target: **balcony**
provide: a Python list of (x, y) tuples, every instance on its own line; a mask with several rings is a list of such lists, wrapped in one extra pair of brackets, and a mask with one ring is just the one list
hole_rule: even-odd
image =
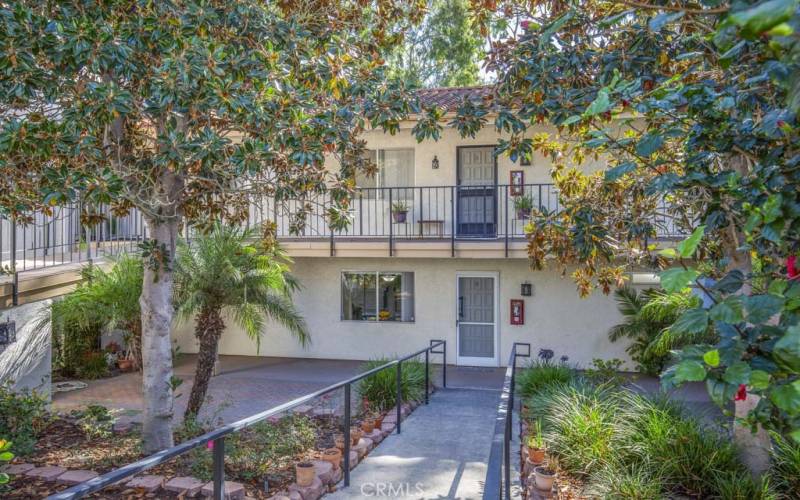
[[(558, 193), (554, 184), (528, 184), (520, 186), (502, 185), (476, 185), (376, 188), (359, 188), (351, 203), (349, 227), (341, 230), (331, 230), (326, 213), (330, 201), (316, 200), (312, 202), (290, 201), (256, 210), (251, 221), (272, 220), (276, 223), (278, 237), (294, 256), (321, 256), (323, 252), (331, 256), (391, 256), (400, 255), (442, 256), (443, 250), (453, 257), (490, 249), (494, 257), (521, 257), (525, 255), (525, 227), (528, 222), (530, 209), (520, 209), (519, 202), (525, 199), (530, 208), (552, 212), (560, 210)], [(660, 210), (655, 224), (659, 238), (669, 238), (677, 235), (677, 231), (665, 210)], [(304, 204), (312, 209), (303, 224), (292, 217)]]

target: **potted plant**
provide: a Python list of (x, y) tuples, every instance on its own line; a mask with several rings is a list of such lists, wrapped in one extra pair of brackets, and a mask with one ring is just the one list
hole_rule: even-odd
[(126, 357), (122, 357), (117, 360), (117, 364), (120, 371), (125, 372), (129, 372), (133, 370), (133, 364), (132, 360), (131, 360)]
[(371, 415), (367, 414), (361, 424), (362, 431), (366, 434), (370, 434), (375, 428), (375, 423), (374, 419)]
[(405, 223), (409, 209), (407, 204), (401, 200), (397, 202), (393, 203), (391, 209), (393, 221), (396, 223)]
[(527, 219), (530, 215), (533, 208), (533, 198), (528, 195), (522, 195), (514, 197), (514, 207), (516, 211), (518, 219)]
[(542, 433), (541, 424), (540, 420), (536, 420), (533, 424), (531, 431), (527, 438), (526, 443), (528, 450), (528, 459), (532, 463), (537, 465), (544, 463), (545, 453), (545, 445)]
[(360, 428), (357, 426), (353, 426), (352, 425), (350, 434), (351, 438), (351, 444), (354, 445), (358, 444), (358, 443), (362, 436), (362, 432)]
[(556, 468), (549, 464), (535, 467), (534, 470), (535, 485), (537, 489), (544, 491), (551, 491), (553, 486), (556, 475)]
[(375, 419), (375, 428), (379, 429), (380, 430), (383, 424), (383, 422), (385, 415), (384, 413), (378, 413), (378, 414)]
[(335, 434), (334, 439), (335, 447), (339, 449), (339, 450), (343, 450), (345, 446), (344, 445), (345, 443), (343, 434)]
[(334, 470), (339, 468), (342, 455), (342, 451), (337, 448), (330, 448), (323, 450), (321, 459), (332, 464)]
[(312, 485), (315, 477), (315, 468), (312, 462), (301, 462), (296, 465), (296, 482), (300, 487), (305, 487)]

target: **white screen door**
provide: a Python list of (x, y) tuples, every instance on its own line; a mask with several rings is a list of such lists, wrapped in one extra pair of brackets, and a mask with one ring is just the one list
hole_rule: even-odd
[(497, 366), (497, 273), (459, 273), (457, 277), (457, 347), (458, 357), (457, 361), (459, 365), (485, 366)]

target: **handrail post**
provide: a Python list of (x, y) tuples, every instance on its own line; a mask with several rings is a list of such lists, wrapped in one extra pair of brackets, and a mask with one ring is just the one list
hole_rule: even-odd
[(450, 202), (451, 210), (451, 257), (455, 257), (455, 236), (457, 224), (456, 223), (455, 202), (456, 190), (456, 186), (451, 186), (451, 204)]
[(392, 206), (393, 202), (392, 197), (392, 188), (388, 188), (389, 196), (389, 257), (393, 256), (393, 217)]
[(401, 416), (402, 394), (401, 388), (402, 366), (402, 361), (398, 360), (396, 371), (396, 420), (397, 434), (400, 434), (401, 430)]
[(225, 448), (225, 437), (220, 437), (213, 441), (213, 496), (214, 500), (223, 500), (225, 496), (224, 489), (224, 470)]
[(344, 486), (347, 487), (350, 483), (350, 451), (351, 443), (350, 428), (351, 394), (351, 386), (349, 383), (344, 386), (344, 415), (343, 419), (344, 429)]
[(429, 386), (429, 350), (425, 350), (425, 374), (424, 381), (425, 387), (424, 385), (425, 391), (425, 404), (427, 405), (429, 402), (429, 396), (428, 392)]
[(19, 298), (18, 274), (16, 265), (17, 255), (17, 228), (16, 217), (11, 216), (11, 220), (10, 249), (11, 250), (10, 257), (10, 270), (12, 274), (12, 306), (18, 306)]
[(504, 219), (505, 231), (504, 229), (505, 251), (505, 257), (508, 258), (509, 254), (509, 212), (508, 208), (509, 202), (509, 186), (507, 185), (505, 186), (504, 205), (504, 210), (505, 214)]
[(443, 388), (447, 388), (447, 341), (445, 340), (444, 339), (442, 347), (443, 353)]

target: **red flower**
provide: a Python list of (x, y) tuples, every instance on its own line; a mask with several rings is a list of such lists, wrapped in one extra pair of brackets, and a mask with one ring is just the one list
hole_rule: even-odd
[(737, 392), (734, 398), (734, 401), (742, 401), (746, 400), (747, 394), (746, 385), (744, 384), (740, 384)]
[(789, 279), (796, 279), (800, 275), (800, 271), (797, 267), (797, 259), (796, 255), (791, 255), (786, 259), (787, 275)]
[(525, 30), (527, 30), (530, 24), (530, 21), (528, 20), (524, 20), (520, 22), (521, 27)]

